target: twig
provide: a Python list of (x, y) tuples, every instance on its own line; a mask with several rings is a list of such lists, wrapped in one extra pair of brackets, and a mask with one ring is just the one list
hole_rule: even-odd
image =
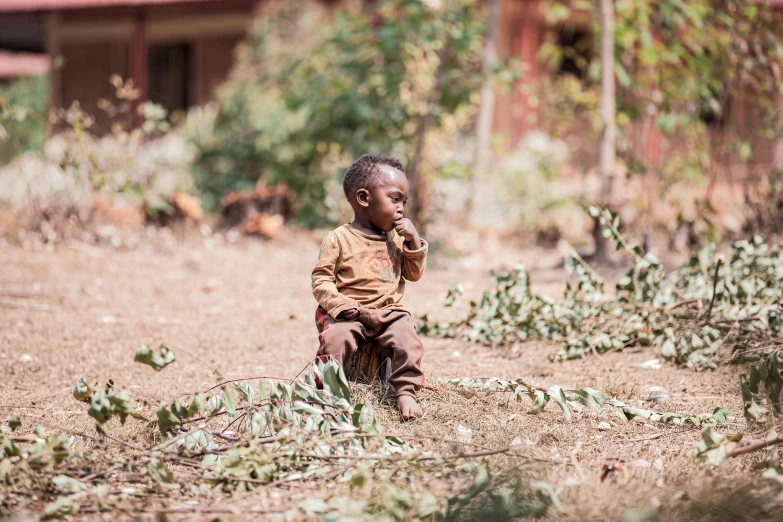
[(94, 472), (86, 476), (79, 479), (84, 482), (89, 482), (93, 480), (98, 477), (105, 476), (114, 471), (121, 469), (126, 463), (117, 463), (104, 470)]
[(142, 452), (146, 451), (145, 449), (134, 445), (108, 434), (102, 428), (98, 430), (101, 435), (121, 445), (134, 450)]
[(254, 377), (247, 377), (234, 379), (221, 382), (215, 385), (204, 392), (205, 394), (219, 387), (232, 383), (236, 382), (252, 380), (269, 379), (289, 382), (293, 382), (294, 379), (272, 376), (258, 376)]
[[(481, 457), (512, 452), (517, 449), (514, 447), (509, 446), (501, 448), (473, 453), (461, 453), (449, 455), (426, 456), (414, 457), (406, 455), (391, 455), (387, 456), (381, 455), (359, 455), (351, 457), (347, 456), (325, 455), (317, 455), (309, 453), (304, 453), (300, 456), (311, 458), (318, 460), (340, 460), (348, 458), (355, 460), (396, 461), (407, 461), (420, 462), (436, 460), (465, 459)], [(524, 458), (530, 458), (526, 455), (517, 455)]]
[(704, 323), (706, 326), (710, 320), (713, 307), (717, 292), (717, 287), (719, 271), (722, 263), (722, 258), (718, 258), (717, 262), (714, 276), (713, 281), (713, 291), (712, 298), (709, 305)]
[(51, 311), (50, 307), (46, 305), (37, 305), (28, 303), (22, 304), (13, 303), (9, 302), (0, 302), (0, 307), (4, 308), (15, 309), (19, 309), (33, 311)]
[[(206, 416), (202, 416), (190, 419), (183, 419), (182, 422), (183, 424), (196, 422), (204, 420), (210, 420), (215, 417), (225, 415), (228, 413), (225, 409), (213, 415)], [(237, 408), (236, 406), (235, 411), (240, 411), (249, 407), (242, 406)]]
[(423, 389), (431, 391), (438, 393), (442, 395), (446, 393), (453, 395), (467, 401), (468, 399), (462, 395), (458, 393), (448, 389), (443, 389), (427, 385), (423, 385)]
[(212, 435), (227, 441), (232, 442), (237, 442), (243, 439), (224, 434), (220, 432), (214, 431), (209, 431)]
[(11, 442), (18, 443), (30, 443), (35, 442), (41, 440), (40, 438), (34, 435), (22, 435), (18, 436), (11, 436), (10, 438)]
[(37, 297), (42, 295), (41, 293), (19, 292), (14, 291), (0, 290), (0, 296), (4, 297), (21, 298), (28, 298)]
[(601, 359), (593, 343), (588, 343), (592, 351), (595, 356), (599, 361), (604, 368), (607, 374), (607, 378), (611, 381), (611, 374), (609, 369), (605, 362)]
[(203, 428), (199, 428), (195, 430), (188, 430), (183, 432), (176, 436), (148, 449), (149, 452), (152, 452), (161, 450), (180, 440), (181, 440), (194, 433), (202, 429)]
[(669, 311), (673, 310), (682, 306), (684, 306), (695, 303), (700, 302), (700, 299), (690, 299), (676, 304), (670, 308), (669, 307)]
[[(510, 446), (508, 447), (467, 454), (446, 455), (440, 456), (429, 456), (421, 457), (414, 460), (422, 461), (437, 460), (441, 459), (445, 460), (452, 459), (458, 459), (475, 458), (495, 455), (498, 454), (513, 452), (516, 448)], [(518, 455), (521, 457), (528, 458), (526, 455)]]
[(755, 317), (751, 317), (739, 319), (726, 319), (715, 321), (715, 324), (732, 324), (737, 323), (750, 322), (760, 320), (762, 318), (754, 316)]
[(293, 381), (297, 380), (301, 375), (312, 363), (316, 361), (316, 358), (313, 358), (299, 371), (293, 379)]
[(178, 351), (183, 352), (191, 357), (206, 367), (215, 375), (219, 378), (222, 378), (222, 373), (215, 367), (211, 366), (200, 358), (190, 351), (186, 349), (181, 346), (172, 346)]
[(653, 440), (661, 437), (665, 435), (667, 433), (665, 432), (661, 432), (656, 434), (648, 436), (628, 440), (627, 443), (640, 442), (640, 441)]
[(232, 425), (241, 419), (245, 418), (247, 415), (247, 413), (242, 413), (242, 414), (238, 416), (229, 423), (222, 431), (224, 432), (228, 430)]
[(774, 439), (766, 440), (731, 442), (726, 445), (726, 457), (735, 457), (760, 450), (770, 446), (781, 444), (783, 443), (783, 437), (778, 436)]

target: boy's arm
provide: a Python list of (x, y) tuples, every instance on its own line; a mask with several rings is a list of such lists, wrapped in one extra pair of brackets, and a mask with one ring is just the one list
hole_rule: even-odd
[(336, 275), (340, 249), (339, 242), (334, 233), (329, 233), (324, 239), (320, 250), (318, 262), (312, 273), (312, 289), (314, 297), (320, 306), (326, 310), (329, 315), (336, 319), (343, 311), (360, 307), (355, 301), (341, 294), (336, 287)]
[(401, 274), (404, 279), (410, 281), (418, 281), (422, 276), (426, 267), (426, 258), (428, 247), (427, 242), (421, 238), (410, 220), (406, 218), (400, 217), (395, 221), (395, 228), (398, 234), (404, 239), (403, 248), (403, 257)]
[(426, 260), (428, 245), (424, 239), (419, 238), (421, 248), (414, 250), (409, 249), (407, 241), (403, 246), (403, 250), (402, 275), (405, 280), (410, 281), (418, 281), (422, 276), (426, 267)]

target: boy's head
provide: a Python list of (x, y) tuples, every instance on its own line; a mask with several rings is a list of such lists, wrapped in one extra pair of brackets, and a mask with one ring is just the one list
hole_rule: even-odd
[(407, 200), (409, 187), (401, 162), (393, 157), (380, 154), (368, 154), (360, 157), (350, 166), (345, 175), (343, 183), (344, 192), (357, 217), (372, 227), (385, 232), (392, 230), (395, 226), (395, 221), (403, 217), (404, 204)]

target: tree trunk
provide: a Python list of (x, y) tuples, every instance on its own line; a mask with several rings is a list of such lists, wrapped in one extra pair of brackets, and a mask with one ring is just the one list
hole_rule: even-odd
[(495, 94), (493, 73), (497, 63), (497, 29), (501, 0), (489, 0), (486, 31), (482, 64), (482, 72), (484, 80), (480, 94), (480, 101), (475, 126), (475, 148), (472, 160), (471, 184), (472, 188), (467, 195), (466, 204), (466, 211), (462, 216), (466, 223), (471, 222), (476, 223), (482, 212), (474, 206), (476, 200), (482, 201), (482, 196), (487, 190), (487, 175), (495, 104)]
[(489, 0), (485, 43), (483, 57), (483, 67), (484, 81), (480, 95), (480, 105), (478, 111), (476, 123), (476, 147), (474, 153), (473, 164), (474, 172), (481, 173), (486, 164), (487, 154), (490, 143), (492, 128), (495, 100), (494, 83), (492, 74), (497, 62), (497, 26), (500, 8), (500, 0)]
[(363, 382), (367, 383), (379, 380), (383, 383), (387, 383), (391, 370), (391, 359), (382, 353), (380, 346), (373, 342), (371, 342), (361, 346), (355, 353), (345, 368), (345, 374), (349, 381)]
[[(599, 172), (600, 185), (599, 204), (605, 207), (609, 202), (611, 187), (611, 176), (614, 170), (616, 149), (615, 126), (615, 85), (614, 62), (614, 11), (613, 0), (601, 0), (600, 6), (601, 24), (601, 87), (600, 114), (603, 128), (600, 147)], [(593, 234), (595, 241), (595, 249), (594, 258), (603, 259), (607, 257), (607, 244), (601, 233), (600, 223), (597, 218), (594, 222)]]
[(427, 218), (426, 213), (428, 198), (427, 185), (420, 172), (423, 152), (427, 132), (431, 124), (433, 115), (441, 92), (444, 73), (450, 55), (451, 41), (447, 39), (442, 50), (439, 54), (440, 60), (435, 75), (435, 85), (428, 95), (425, 112), (419, 119), (414, 136), (414, 150), (407, 173), (411, 189), (409, 199), (408, 215), (420, 232), (425, 232)]

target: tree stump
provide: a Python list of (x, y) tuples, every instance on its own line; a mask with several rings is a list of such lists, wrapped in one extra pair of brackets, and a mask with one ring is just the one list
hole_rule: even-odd
[(391, 373), (392, 362), (390, 358), (384, 354), (382, 348), (378, 344), (373, 341), (360, 346), (351, 359), (344, 370), (349, 381), (368, 383), (378, 380), (384, 384), (388, 383), (388, 379)]

